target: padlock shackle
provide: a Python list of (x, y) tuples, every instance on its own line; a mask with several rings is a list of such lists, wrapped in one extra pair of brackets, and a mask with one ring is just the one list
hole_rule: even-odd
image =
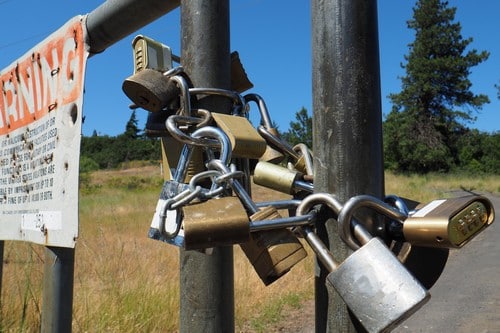
[(292, 147), (286, 142), (269, 132), (269, 130), (262, 125), (260, 125), (257, 129), (258, 133), (265, 139), (267, 143), (276, 148), (287, 155), (291, 157), (295, 160), (299, 160), (300, 156), (297, 152), (294, 151), (293, 147)]
[(259, 112), (261, 117), (261, 122), (259, 123), (265, 127), (265, 128), (269, 130), (273, 128), (273, 126), (271, 118), (268, 110), (264, 100), (260, 95), (254, 93), (250, 93), (243, 96), (244, 100), (247, 104), (250, 102), (254, 102), (257, 104)]
[(293, 147), (293, 151), (300, 152), (304, 159), (305, 170), (307, 175), (309, 176), (313, 176), (314, 175), (314, 171), (312, 159), (312, 154), (308, 146), (303, 143), (298, 143)]
[[(383, 201), (369, 195), (360, 195), (351, 198), (345, 203), (338, 215), (338, 228), (340, 236), (345, 243), (353, 250), (357, 250), (361, 246), (357, 243), (365, 244), (371, 237), (367, 236), (367, 232), (361, 229), (365, 229), (362, 225), (354, 223), (353, 218), (355, 212), (361, 208), (369, 208), (389, 218), (389, 219), (398, 221), (403, 223), (407, 216)], [(352, 227), (357, 228), (356, 234), (362, 236), (356, 240), (356, 236), (351, 231)]]
[[(166, 123), (166, 127), (171, 136), (177, 140), (185, 144), (196, 146), (205, 147), (218, 147), (220, 144), (218, 140), (203, 138), (196, 138), (183, 132), (178, 125), (181, 124), (186, 126), (193, 125), (201, 126), (202, 124), (206, 123), (206, 119), (202, 118), (194, 117), (190, 117), (178, 115), (172, 115), (167, 118)], [(202, 109), (197, 111), (202, 114), (206, 112), (206, 116), (210, 118), (210, 112)]]
[(342, 209), (342, 205), (338, 199), (331, 194), (325, 193), (314, 193), (304, 198), (297, 208), (296, 215), (304, 215), (312, 209), (314, 205), (323, 204), (330, 208), (334, 213), (336, 217)]
[(204, 138), (215, 139), (219, 142), (220, 154), (219, 159), (227, 166), (230, 162), (232, 157), (231, 155), (232, 149), (232, 145), (230, 141), (228, 136), (219, 128), (211, 126), (206, 126), (200, 128), (193, 132), (191, 136), (197, 139)]
[(312, 211), (305, 215), (285, 217), (270, 219), (254, 221), (250, 221), (250, 232), (255, 232), (268, 230), (279, 229), (285, 228), (306, 226), (312, 224), (316, 219), (316, 212)]

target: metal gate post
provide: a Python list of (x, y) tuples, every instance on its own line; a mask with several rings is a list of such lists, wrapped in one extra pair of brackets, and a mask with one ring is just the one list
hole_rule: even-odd
[(50, 247), (45, 247), (45, 257), (43, 283), (42, 302), (42, 310), (41, 333), (49, 332), (54, 333), (58, 332), (63, 333), (71, 332), (72, 328), (72, 314), (74, 271), (74, 258), (75, 252), (74, 248)]
[[(234, 332), (234, 302), (233, 251), (232, 247), (220, 247), (214, 249), (213, 254), (208, 255), (195, 251), (188, 251), (180, 250), (180, 332)], [(181, 63), (192, 80), (195, 87), (205, 87), (229, 89), (230, 85), (229, 17), (229, 0), (181, 0)], [(218, 99), (207, 101), (200, 101), (200, 107), (207, 106), (206, 109), (229, 113), (230, 108), (224, 102)]]
[[(382, 141), (379, 56), (377, 10), (376, 0), (327, 0), (323, 1), (312, 1), (313, 95), (313, 149), (315, 153), (315, 191), (334, 193), (343, 202), (355, 195), (366, 194), (382, 197), (384, 190)], [(353, 332), (359, 330), (357, 320), (351, 318), (345, 305), (335, 292), (329, 294), (325, 286), (326, 270), (319, 266), (316, 275), (316, 332)], [(339, 238), (335, 222), (327, 223), (327, 227), (317, 232), (340, 261), (351, 252)], [(377, 227), (377, 222), (373, 222), (366, 227), (373, 232)]]

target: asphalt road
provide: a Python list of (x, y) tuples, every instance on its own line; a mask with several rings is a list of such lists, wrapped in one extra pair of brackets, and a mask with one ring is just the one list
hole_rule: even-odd
[(392, 332), (408, 332), (474, 333), (500, 333), (500, 197), (486, 195), (493, 203), (497, 216), (496, 221), (489, 227), (462, 248), (457, 250), (451, 250), (444, 270), (436, 284), (430, 289), (431, 299), (427, 304)]

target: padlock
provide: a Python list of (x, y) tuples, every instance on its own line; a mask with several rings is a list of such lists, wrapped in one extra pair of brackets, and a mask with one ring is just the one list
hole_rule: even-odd
[(134, 73), (135, 74), (145, 69), (151, 69), (163, 72), (170, 70), (172, 67), (172, 53), (170, 47), (143, 35), (138, 35), (133, 39), (132, 44), (133, 51)]
[(249, 241), (250, 235), (249, 218), (240, 200), (236, 197), (232, 196), (215, 198), (205, 201), (190, 204), (182, 207), (184, 239), (184, 248), (188, 250), (231, 245)]
[[(190, 163), (192, 159), (194, 146), (185, 144), (181, 151), (177, 167), (173, 175), (173, 179), (165, 182), (154, 214), (149, 233), (149, 237), (178, 246), (183, 247), (185, 242), (184, 240), (183, 215), (182, 209), (174, 206), (181, 206), (177, 201), (184, 201), (193, 200), (202, 196), (200, 186), (197, 191), (189, 187), (189, 185), (184, 183), (188, 175)], [(206, 136), (217, 139), (220, 143), (220, 157), (225, 164), (231, 159), (231, 145), (225, 133), (218, 128), (205, 126), (191, 133), (194, 138)]]
[(279, 165), (263, 161), (259, 161), (254, 170), (254, 175), (253, 179), (254, 183), (287, 194), (293, 194), (295, 191), (302, 190), (312, 193), (314, 189), (312, 184), (301, 179), (302, 175), (300, 172), (288, 169)]
[(242, 158), (251, 158), (256, 159), (260, 158), (265, 151), (266, 147), (266, 142), (258, 133), (248, 120), (244, 117), (230, 115), (218, 113), (212, 113), (212, 116), (215, 122), (226, 134), (229, 138), (233, 147), (232, 156)]
[(408, 242), (413, 245), (450, 248), (461, 248), (482, 231), (493, 223), (495, 215), (493, 206), (489, 200), (483, 196), (473, 195), (463, 196), (463, 197), (435, 200), (418, 209), (417, 211), (409, 215), (402, 225), (404, 239)]
[[(408, 271), (398, 260), (379, 238), (373, 237), (358, 223), (353, 223), (355, 236), (358, 237), (362, 246), (345, 259), (342, 263), (338, 264), (329, 251), (310, 227), (301, 227), (300, 231), (329, 272), (326, 280), (338, 293), (355, 316), (368, 332), (387, 332), (391, 330), (418, 310), (430, 299), (430, 294)], [(297, 216), (305, 213), (315, 204), (324, 204), (334, 211), (338, 211), (339, 203), (333, 196), (323, 193), (309, 195), (297, 208)], [(346, 221), (347, 224), (353, 221)]]
[[(252, 232), (250, 241), (239, 245), (242, 249), (264, 284), (268, 285), (275, 281), (285, 274), (296, 264), (307, 256), (307, 253), (298, 239), (289, 229), (277, 229), (273, 230)], [(281, 217), (275, 208), (272, 207), (259, 209), (255, 203), (240, 183), (235, 179), (229, 178), (227, 181), (235, 193), (240, 199), (250, 216), (250, 221), (267, 220)], [(229, 169), (219, 161), (215, 160), (211, 160), (208, 164), (208, 168), (220, 171), (224, 174), (229, 174)]]
[[(275, 281), (285, 274), (296, 264), (307, 256), (307, 253), (298, 239), (289, 229), (284, 228), (265, 231), (253, 232), (249, 241), (240, 245), (248, 259), (265, 285), (268, 285)], [(250, 219), (252, 222), (264, 220), (269, 220), (281, 218), (281, 216), (274, 207), (269, 206), (251, 215)]]
[[(249, 104), (248, 103), (252, 101), (256, 103), (258, 107), (259, 112), (261, 116), (261, 123), (269, 132), (278, 137), (279, 134), (276, 128), (274, 128), (266, 105), (264, 99), (260, 96), (256, 94), (248, 94), (244, 96), (245, 103)], [(266, 144), (266, 148), (264, 153), (259, 159), (260, 161), (264, 161), (276, 164), (280, 163), (284, 159), (284, 155), (280, 152), (269, 145)]]

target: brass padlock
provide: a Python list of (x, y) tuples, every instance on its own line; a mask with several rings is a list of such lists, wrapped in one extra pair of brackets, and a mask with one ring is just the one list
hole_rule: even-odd
[(244, 117), (230, 115), (218, 113), (212, 113), (212, 116), (217, 126), (223, 130), (229, 138), (232, 145), (232, 157), (249, 158), (257, 159), (261, 157), (266, 149), (266, 142), (258, 133), (248, 120)]
[[(252, 233), (249, 241), (240, 245), (245, 254), (251, 263), (264, 284), (268, 285), (275, 281), (285, 274), (296, 264), (308, 255), (298, 238), (289, 229), (274, 229), (276, 230), (262, 231)], [(281, 217), (277, 210), (273, 207), (269, 206), (249, 216), (251, 221), (257, 221), (277, 219)]]
[(134, 74), (145, 69), (151, 69), (163, 72), (170, 70), (172, 67), (172, 53), (170, 47), (143, 35), (137, 35), (132, 42), (134, 67)]
[(305, 181), (301, 179), (301, 173), (275, 164), (263, 161), (259, 161), (254, 170), (254, 175), (253, 180), (255, 184), (267, 187), (286, 194), (292, 194), (297, 190), (304, 190), (311, 193), (313, 192), (313, 184)]
[(187, 250), (207, 248), (230, 245), (248, 241), (250, 236), (249, 218), (240, 200), (235, 196), (216, 198), (206, 201), (189, 204), (181, 208), (183, 219), (184, 243), (184, 248)]
[(439, 200), (435, 200), (417, 210), (414, 214), (410, 215), (403, 223), (403, 232), (405, 240), (414, 245), (451, 248), (459, 248), (465, 245), (474, 237), (487, 227), (493, 223), (495, 216), (493, 206), (487, 198), (475, 195), (456, 198)]
[[(257, 272), (264, 284), (268, 285), (282, 276), (291, 269), (294, 265), (307, 256), (307, 254), (297, 237), (289, 229), (278, 229), (266, 231), (257, 231), (252, 233), (249, 241), (240, 245), (245, 254)], [(259, 209), (249, 194), (237, 179), (228, 178), (227, 182), (241, 201), (249, 215), (252, 222), (257, 221), (276, 219), (281, 217), (275, 208), (271, 206)], [(220, 170), (223, 174), (230, 174), (230, 169), (218, 160), (211, 160), (208, 164), (208, 169)]]

